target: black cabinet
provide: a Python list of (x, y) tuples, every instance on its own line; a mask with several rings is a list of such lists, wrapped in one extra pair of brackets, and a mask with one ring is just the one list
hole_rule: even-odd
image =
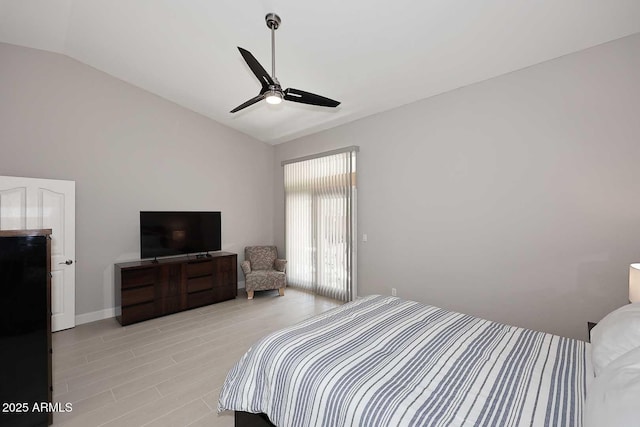
[(45, 426), (52, 423), (51, 413), (47, 411), (47, 402), (51, 402), (52, 385), (51, 362), (50, 263), (50, 238), (51, 230), (23, 230), (19, 231), (0, 231), (0, 405), (0, 426)]

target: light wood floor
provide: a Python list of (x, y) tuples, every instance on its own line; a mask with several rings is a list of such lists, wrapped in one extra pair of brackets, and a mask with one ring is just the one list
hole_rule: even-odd
[(266, 334), (337, 306), (340, 302), (288, 288), (284, 297), (279, 297), (277, 291), (257, 292), (253, 301), (246, 300), (246, 294), (239, 294), (237, 299), (123, 327), (114, 318), (82, 325), (53, 334), (53, 360), (54, 402), (72, 403), (72, 412), (54, 414), (54, 426), (172, 426), (233, 426), (233, 413), (216, 414), (217, 401), (220, 388), (228, 371), (255, 341)]

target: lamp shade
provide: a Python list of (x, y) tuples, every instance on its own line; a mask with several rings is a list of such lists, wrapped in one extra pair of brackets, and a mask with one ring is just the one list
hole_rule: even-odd
[(631, 303), (640, 302), (640, 263), (635, 263), (630, 265), (629, 282), (629, 300)]

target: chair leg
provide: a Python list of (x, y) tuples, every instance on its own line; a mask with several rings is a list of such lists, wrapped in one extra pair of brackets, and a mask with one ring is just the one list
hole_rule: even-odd
[(247, 291), (248, 299), (248, 300), (252, 300), (254, 296), (254, 291)]
[(279, 293), (280, 296), (284, 296), (284, 288), (280, 288), (278, 289)]

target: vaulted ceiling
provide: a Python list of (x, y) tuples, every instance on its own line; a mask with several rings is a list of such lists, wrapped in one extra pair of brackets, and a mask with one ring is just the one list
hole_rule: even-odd
[[(527, 1), (499, 0), (399, 0), (382, 2), (365, 0), (311, 2), (295, 0), (243, 1), (159, 0), (0, 0), (0, 41), (61, 53), (273, 145), (338, 125), (616, 39), (640, 32), (640, 0), (543, 0)], [(271, 72), (271, 39), (263, 17), (273, 11), (283, 19), (276, 33), (276, 72), (283, 88), (292, 87), (323, 95), (343, 102), (336, 110), (287, 102), (274, 106), (261, 102), (232, 115), (228, 111), (256, 95), (261, 87), (236, 48), (240, 46), (252, 52), (267, 71)]]

